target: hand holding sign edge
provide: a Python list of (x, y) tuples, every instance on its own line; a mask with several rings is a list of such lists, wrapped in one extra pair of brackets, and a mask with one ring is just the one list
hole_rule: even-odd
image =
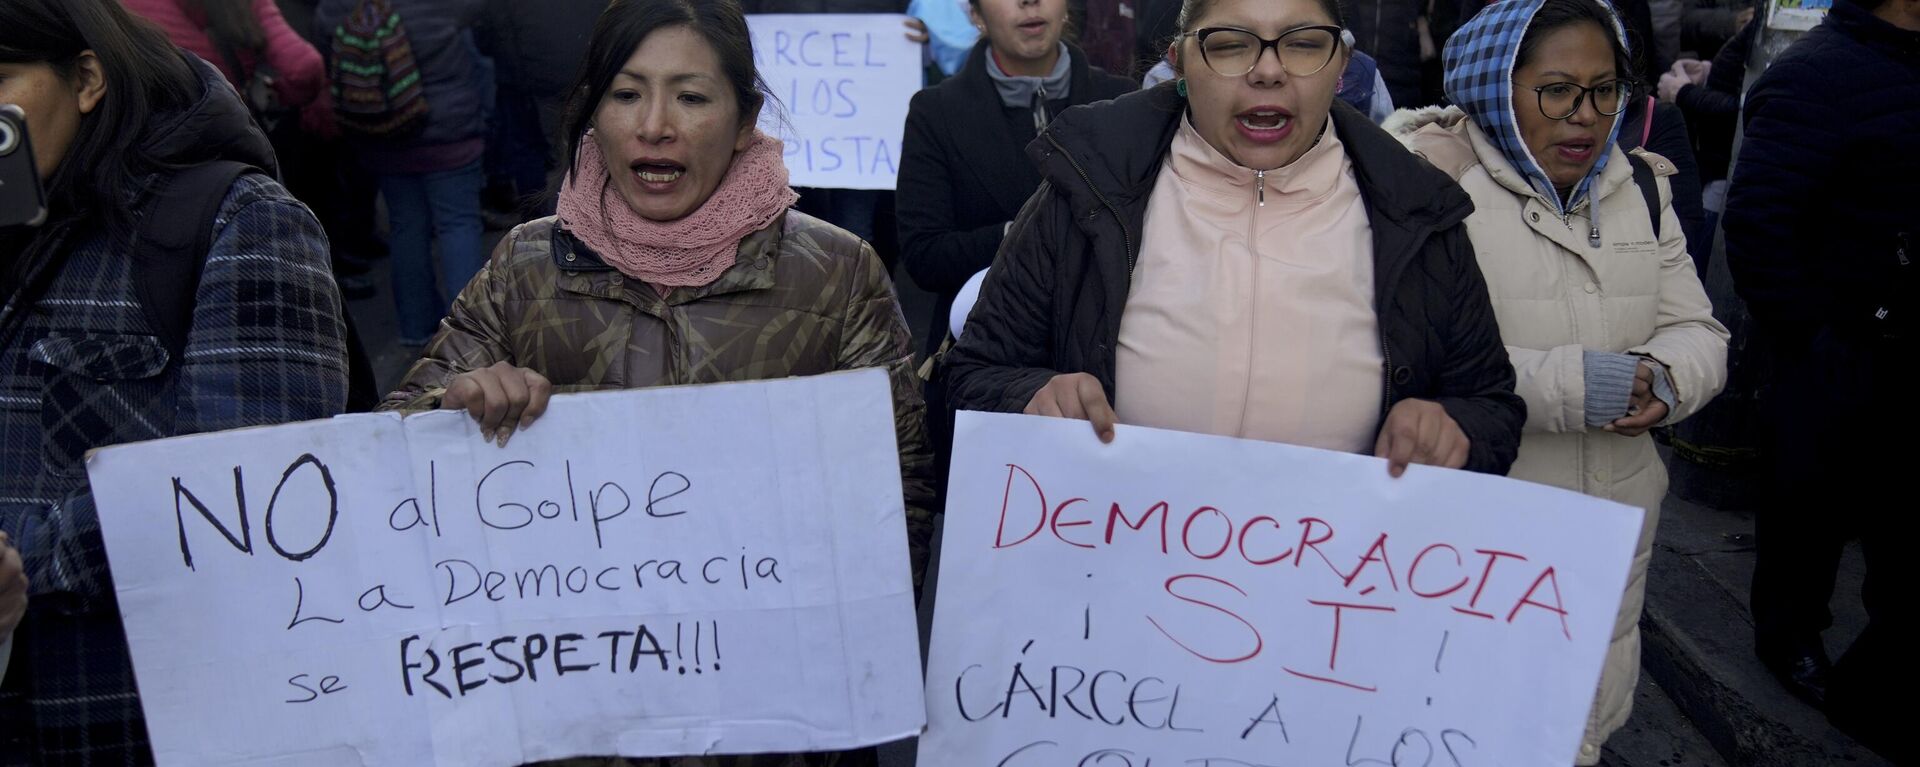
[(1103, 386), (1094, 376), (1086, 373), (1072, 373), (1053, 376), (1033, 397), (1024, 409), (1024, 414), (1089, 421), (1102, 443), (1111, 443), (1114, 439), (1117, 417), (1107, 398)]
[(1393, 406), (1381, 428), (1376, 441), (1374, 456), (1387, 459), (1390, 476), (1397, 478), (1403, 475), (1407, 466), (1414, 463), (1454, 469), (1465, 468), (1470, 452), (1471, 442), (1457, 423), (1439, 402), (1420, 399), (1405, 399)]
[(483, 438), (504, 447), (515, 430), (527, 428), (545, 412), (552, 393), (551, 382), (538, 372), (504, 362), (498, 362), (490, 366), (461, 373), (450, 382), (441, 401), (441, 409), (467, 411), (479, 425)]

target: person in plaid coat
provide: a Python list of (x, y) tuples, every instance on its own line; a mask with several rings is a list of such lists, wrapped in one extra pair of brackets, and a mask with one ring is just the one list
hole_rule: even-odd
[(116, 0), (8, 0), (0, 5), (0, 103), (17, 104), (26, 114), (37, 168), (49, 192), (50, 221), (39, 227), (0, 231), (0, 529), (22, 556), (31, 591), (0, 692), (0, 765), (139, 765), (153, 762), (85, 466), (86, 451), (106, 445), (329, 416), (342, 410), (348, 385), (342, 306), (331, 278), (326, 238), (312, 214), (266, 174), (244, 173), (223, 194), (195, 296), (184, 350), (176, 357), (159, 337), (137, 289), (132, 238), (164, 172), (216, 161), (236, 161), (271, 172), (273, 152), (216, 69), (177, 50), (157, 29), (131, 18)]

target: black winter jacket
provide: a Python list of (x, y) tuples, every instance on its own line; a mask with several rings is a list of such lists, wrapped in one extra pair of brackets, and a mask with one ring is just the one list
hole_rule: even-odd
[[(976, 46), (963, 70), (952, 78), (914, 95), (907, 117), (897, 193), (897, 215), (905, 265), (917, 285), (939, 297), (928, 339), (929, 352), (946, 337), (950, 310), (956, 293), (973, 275), (990, 266), (1000, 246), (1004, 229), (1041, 182), (1040, 173), (1023, 151), (1037, 135), (1025, 118), (1010, 119), (986, 67), (987, 44), (983, 41)], [(1136, 89), (1136, 83), (1089, 66), (1080, 50), (1069, 45), (1072, 75), (1067, 104), (1078, 105), (1111, 99)]]
[[(1642, 148), (1667, 158), (1676, 170), (1669, 178), (1672, 205), (1687, 238), (1688, 250), (1701, 274), (1706, 272), (1705, 266), (1711, 255), (1713, 234), (1706, 226), (1701, 174), (1684, 114), (1675, 104), (1657, 102), (1649, 114), (1646, 98), (1636, 98), (1623, 115), (1618, 142), (1623, 150)], [(1646, 124), (1650, 118), (1652, 122), (1651, 131)], [(1645, 142), (1640, 141), (1643, 135), (1648, 136)]]
[(562, 101), (580, 71), (593, 28), (606, 4), (605, 0), (544, 0), (537, 2), (522, 0), (488, 0), (486, 15), (478, 31), (483, 49), (496, 59), (498, 81), (545, 103)]
[(1702, 185), (1727, 180), (1732, 160), (1732, 146), (1741, 109), (1742, 90), (1745, 86), (1747, 62), (1762, 24), (1750, 23), (1715, 55), (1705, 86), (1685, 85), (1679, 89), (1675, 101), (1685, 114), (1697, 151)]
[[(1028, 148), (1046, 180), (1021, 212), (988, 277), (958, 345), (946, 357), (954, 408), (1018, 413), (1051, 377), (1083, 371), (1099, 379), (1113, 402), (1127, 395), (1115, 389), (1118, 337), (1150, 195), (1186, 104), (1168, 84), (1099, 104), (1074, 108), (1063, 114)], [(1464, 223), (1473, 206), (1464, 191), (1350, 106), (1335, 102), (1332, 122), (1350, 157), (1373, 230), (1377, 311), (1384, 357), (1382, 422), (1390, 405), (1411, 397), (1439, 401), (1472, 442), (1468, 470), (1503, 474), (1515, 459), (1525, 412)]]
[[(1422, 62), (1418, 20), (1426, 14), (1427, 0), (1362, 0), (1348, 4), (1345, 16), (1347, 25), (1355, 37), (1355, 47), (1374, 57), (1396, 107), (1414, 107), (1426, 104), (1422, 94)], [(1438, 45), (1445, 40), (1434, 40)]]
[(1837, 0), (1827, 19), (1780, 55), (1754, 85), (1746, 100), (1745, 135), (1731, 183), (1724, 227), (1736, 289), (1764, 330), (1786, 346), (1804, 346), (1825, 331), (1853, 341), (1904, 337), (1910, 351), (1914, 324), (1914, 260), (1920, 259), (1920, 154), (1912, 146), (1920, 131), (1920, 32), (1903, 30), (1879, 19), (1850, 0)]

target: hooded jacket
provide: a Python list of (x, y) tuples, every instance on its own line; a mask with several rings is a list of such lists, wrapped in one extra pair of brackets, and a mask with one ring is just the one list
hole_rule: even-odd
[[(0, 349), (0, 529), (10, 534), (23, 555), (33, 591), (27, 616), (15, 635), (14, 660), (0, 689), (0, 765), (150, 763), (141, 709), (84, 464), (86, 451), (115, 444), (326, 417), (342, 411), (348, 385), (343, 310), (331, 277), (326, 237), (310, 212), (267, 175), (247, 174), (228, 189), (216, 218), (182, 359), (174, 360), (145, 317), (135, 285), (128, 243), (85, 222), (50, 255), (60, 272), (27, 304), (15, 294), (0, 315), (16, 315)], [(229, 159), (271, 170), (272, 151), (219, 71), (195, 59), (201, 97), (184, 111), (151, 117), (140, 140), (154, 159), (179, 167)], [(137, 214), (147, 206), (160, 175), (142, 178), (125, 206)]]
[[(1561, 217), (1585, 203), (1594, 183), (1611, 161), (1610, 153), (1602, 153), (1589, 174), (1563, 202), (1550, 179), (1531, 154), (1520, 135), (1515, 109), (1520, 106), (1536, 107), (1516, 98), (1513, 78), (1520, 47), (1529, 25), (1542, 4), (1540, 0), (1496, 3), (1477, 14), (1448, 40), (1443, 50), (1446, 96), (1479, 126), (1493, 148), (1520, 173), (1521, 178), (1549, 202)], [(1604, 144), (1614, 145), (1621, 123), (1615, 119)], [(1615, 16), (1613, 34), (1625, 40), (1625, 30)], [(1631, 73), (1621, 72), (1620, 77), (1632, 77)]]
[(1647, 513), (1576, 763), (1594, 765), (1608, 736), (1627, 721), (1638, 676), (1638, 626), (1653, 535), (1667, 486), (1666, 471), (1650, 436), (1629, 438), (1586, 425), (1588, 352), (1603, 352), (1647, 357), (1665, 366), (1676, 397), (1667, 424), (1697, 412), (1725, 386), (1727, 330), (1713, 317), (1672, 202), (1672, 162), (1637, 149), (1656, 175), (1661, 219), (1658, 236), (1627, 156), (1611, 139), (1569, 206), (1561, 201), (1519, 136), (1514, 109), (1536, 109), (1530, 91), (1515, 106), (1511, 73), (1521, 37), (1542, 0), (1509, 0), (1488, 8), (1448, 41), (1448, 88), (1459, 108), (1398, 113), (1388, 124), (1412, 149), (1458, 180), (1476, 204), (1467, 226), (1529, 414), (1512, 477), (1552, 485), (1642, 508)]
[[(954, 408), (1019, 413), (1045, 383), (1059, 373), (1086, 372), (1100, 380), (1111, 402), (1128, 395), (1115, 389), (1118, 337), (1150, 194), (1186, 106), (1170, 83), (1105, 102), (1073, 108), (1059, 116), (1028, 149), (1045, 180), (1012, 225), (958, 344), (946, 357)], [(1455, 184), (1410, 154), (1362, 114), (1336, 100), (1331, 127), (1346, 146), (1372, 227), (1376, 306), (1383, 352), (1381, 421), (1394, 403), (1412, 397), (1439, 401), (1471, 441), (1468, 470), (1504, 474), (1515, 454), (1525, 407), (1512, 392), (1513, 372), (1489, 310), (1484, 285), (1462, 225), (1473, 206)]]

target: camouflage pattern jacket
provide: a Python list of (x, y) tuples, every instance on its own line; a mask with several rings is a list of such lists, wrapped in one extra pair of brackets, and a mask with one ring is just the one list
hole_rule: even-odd
[[(914, 582), (920, 584), (932, 530), (932, 468), (918, 378), (912, 370), (912, 341), (888, 274), (869, 246), (851, 233), (791, 210), (768, 227), (742, 239), (736, 264), (707, 287), (671, 289), (664, 297), (650, 285), (625, 277), (547, 217), (517, 227), (499, 244), (485, 269), (464, 289), (424, 355), (384, 404), (385, 409), (416, 410), (437, 408), (448, 383), (460, 373), (504, 361), (542, 373), (559, 393), (771, 379), (883, 366), (891, 377)], [(865, 767), (876, 763), (871, 748), (859, 752), (652, 759), (597, 758), (548, 763), (547, 767)]]
[(519, 226), (500, 242), (487, 265), (462, 292), (438, 333), (396, 391), (388, 396), (383, 409), (418, 410), (437, 408), (448, 383), (458, 374), (504, 361), (542, 373), (559, 393), (773, 379), (883, 366), (891, 377), (914, 582), (920, 584), (933, 528), (932, 468), (919, 383), (912, 369), (911, 339), (887, 272), (870, 247), (849, 232), (791, 210), (772, 224), (742, 239), (736, 264), (707, 287), (673, 289), (663, 297), (654, 287), (622, 275), (547, 217)]

